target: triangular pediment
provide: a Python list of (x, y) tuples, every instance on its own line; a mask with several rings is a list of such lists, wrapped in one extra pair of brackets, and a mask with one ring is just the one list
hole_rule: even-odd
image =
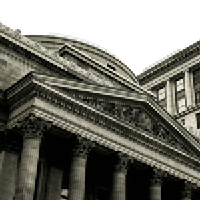
[[(170, 121), (161, 113), (150, 105), (147, 99), (147, 96), (144, 95), (143, 91), (139, 92), (128, 92), (110, 88), (111, 89), (96, 86), (92, 85), (86, 85), (82, 83), (70, 82), (59, 80), (55, 81), (53, 77), (51, 78), (42, 76), (38, 76), (43, 82), (58, 91), (64, 94), (78, 102), (82, 104), (86, 105), (92, 109), (92, 110), (97, 112), (110, 119), (116, 122), (111, 125), (113, 126), (118, 124), (122, 127), (124, 127), (124, 133), (121, 133), (126, 137), (130, 137), (130, 139), (134, 139), (135, 135), (133, 130), (137, 131), (157, 142), (164, 144), (171, 148), (175, 150), (180, 151), (187, 155), (194, 157), (198, 157), (196, 150), (194, 146), (194, 139), (182, 126), (178, 126), (178, 122), (172, 119)], [(148, 145), (153, 144), (151, 141)], [(160, 148), (156, 146), (152, 148)], [(104, 123), (98, 125), (104, 125)], [(173, 123), (173, 126), (170, 124)], [(115, 127), (112, 129), (115, 130)], [(180, 127), (182, 128), (180, 131)]]

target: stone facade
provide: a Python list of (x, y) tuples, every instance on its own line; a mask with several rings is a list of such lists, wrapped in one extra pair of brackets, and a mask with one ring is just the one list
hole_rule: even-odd
[[(159, 105), (152, 92), (147, 90), (140, 86), (136, 77), (128, 68), (117, 59), (97, 48), (81, 43), (71, 41), (58, 49), (47, 49), (39, 43), (28, 38), (0, 23), (0, 65), (1, 69), (0, 82), (0, 127), (0, 200), (52, 200), (56, 199), (81, 200), (128, 200), (132, 199), (145, 200), (167, 200), (172, 199), (191, 200), (200, 198), (200, 161), (199, 156), (200, 150), (199, 141), (174, 118), (175, 108), (174, 84), (172, 79), (167, 80), (167, 93), (171, 94), (167, 98), (167, 112)], [(188, 109), (193, 109), (194, 103), (194, 93), (192, 89), (192, 77), (190, 71), (185, 71), (185, 87)], [(194, 119), (189, 116), (194, 112), (188, 112), (188, 120), (192, 124)], [(36, 41), (40, 41), (39, 36)]]

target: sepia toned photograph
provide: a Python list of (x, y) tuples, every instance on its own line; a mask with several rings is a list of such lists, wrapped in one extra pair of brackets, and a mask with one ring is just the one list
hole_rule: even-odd
[(97, 1), (87, 0), (29, 1), (21, 0), (15, 1), (7, 0), (0, 3), (0, 200), (200, 200), (200, 28), (199, 24), (200, 14), (199, 10), (200, 4), (197, 0), (140, 1), (130, 0), (106, 0)]

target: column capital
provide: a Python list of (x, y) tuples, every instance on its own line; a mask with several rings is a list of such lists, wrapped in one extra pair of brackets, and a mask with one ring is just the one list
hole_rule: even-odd
[(114, 167), (115, 171), (120, 172), (127, 173), (127, 171), (131, 162), (133, 162), (133, 159), (126, 155), (120, 152), (117, 153), (117, 158), (116, 158)]
[(82, 137), (83, 136), (77, 136), (74, 149), (73, 150), (73, 155), (76, 157), (81, 157), (86, 158), (88, 154), (91, 150), (91, 149), (95, 147), (95, 143)]
[(17, 123), (17, 126), (21, 131), (23, 135), (24, 139), (33, 138), (31, 139), (41, 138), (46, 130), (50, 128), (51, 124), (51, 123), (44, 120), (38, 117), (32, 113), (25, 118)]
[(192, 193), (192, 191), (197, 187), (195, 185), (187, 181), (184, 182), (184, 187), (182, 193), (182, 198), (187, 198), (191, 199)]
[(154, 185), (162, 185), (162, 184), (164, 180), (167, 176), (167, 173), (155, 168), (153, 170), (153, 176), (151, 180), (153, 186)]

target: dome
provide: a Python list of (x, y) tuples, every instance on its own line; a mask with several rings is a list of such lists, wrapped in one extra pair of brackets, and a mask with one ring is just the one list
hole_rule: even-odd
[(135, 75), (127, 66), (114, 56), (99, 48), (93, 45), (80, 41), (63, 37), (60, 37), (48, 35), (28, 35), (25, 37), (27, 37), (42, 44), (43, 46), (49, 50), (56, 51), (62, 47), (66, 43), (72, 46), (93, 59), (110, 68), (122, 76), (128, 79), (129, 81), (138, 83), (137, 79)]

